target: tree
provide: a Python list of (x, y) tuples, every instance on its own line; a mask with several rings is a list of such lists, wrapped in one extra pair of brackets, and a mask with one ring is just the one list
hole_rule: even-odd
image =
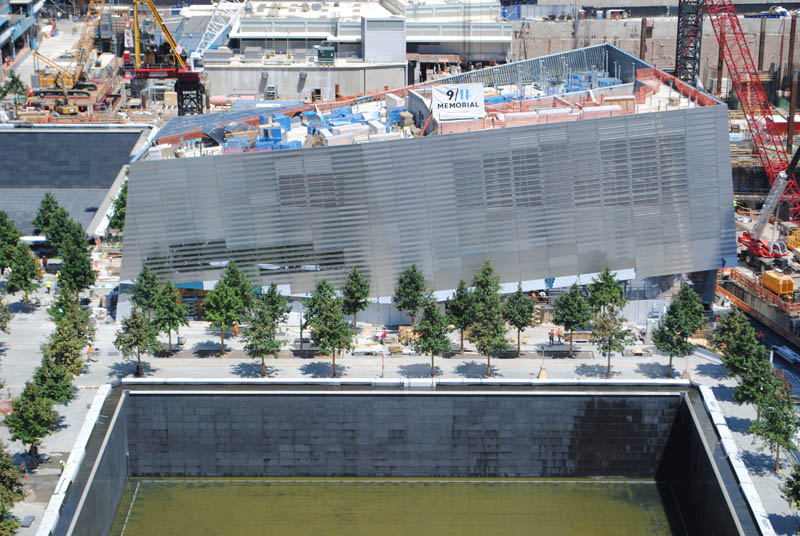
[(703, 327), (703, 307), (697, 294), (688, 286), (684, 286), (670, 304), (667, 311), (653, 335), (653, 341), (656, 347), (660, 351), (668, 353), (669, 357), (668, 377), (672, 376), (672, 364), (674, 356), (687, 355), (694, 347), (688, 340), (695, 332)]
[(86, 346), (86, 342), (80, 335), (72, 323), (67, 322), (57, 323), (54, 332), (50, 334), (47, 340), (41, 347), (42, 354), (56, 363), (63, 366), (74, 375), (79, 375), (84, 365), (83, 355), (83, 351)]
[(421, 316), (416, 326), (414, 327), (416, 336), (414, 343), (415, 351), (421, 354), (429, 354), (431, 358), (431, 378), (435, 376), (434, 356), (442, 354), (450, 350), (450, 342), (447, 337), (448, 329), (448, 324), (445, 316), (440, 312), (438, 304), (431, 294), (427, 294), (423, 303)]
[(5, 269), (11, 266), (11, 260), (14, 249), (22, 235), (13, 222), (4, 211), (0, 211), (0, 274), (4, 273)]
[(36, 215), (32, 223), (36, 232), (39, 233), (43, 233), (46, 235), (51, 225), (53, 215), (55, 214), (57, 210), (62, 208), (54, 195), (50, 192), (46, 192), (43, 197)]
[(367, 308), (367, 299), (369, 292), (369, 278), (360, 272), (357, 267), (353, 267), (348, 274), (342, 289), (343, 310), (345, 314), (353, 316), (353, 329), (357, 331), (357, 313)]
[(61, 254), (66, 238), (74, 231), (69, 214), (63, 207), (58, 206), (56, 210), (50, 215), (48, 227), (43, 231), (47, 239), (48, 243), (52, 246)]
[(284, 321), (291, 310), (288, 299), (278, 291), (277, 285), (273, 281), (264, 295), (257, 299), (250, 313), (250, 325), (244, 335), (245, 349), (253, 358), (261, 358), (261, 378), (266, 376), (265, 356), (270, 354), (277, 358), (280, 347), (285, 341), (277, 339), (278, 324)]
[(96, 273), (93, 269), (91, 256), (85, 242), (80, 242), (70, 237), (66, 237), (63, 241), (60, 247), (60, 252), (63, 261), (59, 271), (59, 286), (67, 289), (77, 294), (93, 285), (96, 279)]
[(26, 305), (26, 310), (30, 312), (29, 301), (29, 294), (38, 288), (38, 272), (35, 259), (31, 253), (30, 248), (24, 243), (21, 242), (16, 245), (12, 254), (11, 263), (12, 270), (7, 279), (7, 289), (9, 293), (23, 292)]
[(464, 354), (464, 331), (470, 327), (474, 321), (474, 315), (472, 295), (465, 282), (464, 279), (460, 280), (453, 296), (446, 301), (445, 308), (448, 322), (460, 331), (460, 354)]
[(28, 381), (23, 391), (12, 403), (13, 412), (6, 416), (6, 423), (12, 438), (30, 446), (29, 452), (34, 466), (38, 463), (38, 448), (42, 439), (51, 434), (60, 417), (53, 408), (53, 402), (46, 397), (42, 388), (35, 383)]
[(34, 373), (34, 382), (42, 389), (43, 395), (54, 403), (66, 403), (74, 399), (76, 395), (72, 383), (72, 372), (64, 365), (59, 363), (47, 356), (43, 356), (39, 367), (37, 367)]
[(172, 331), (178, 331), (181, 326), (188, 326), (188, 309), (185, 304), (179, 303), (179, 291), (171, 281), (167, 281), (164, 285), (160, 287), (156, 296), (155, 311), (155, 324), (159, 332), (167, 331), (169, 342), (169, 352), (172, 353), (172, 343), (171, 335)]
[(422, 306), (426, 292), (424, 276), (415, 263), (410, 266), (399, 274), (393, 298), (393, 302), (398, 309), (407, 313), (411, 318), (411, 322), (413, 327), (416, 313)]
[(15, 96), (14, 103), (14, 110), (17, 111), (18, 101), (18, 97), (27, 95), (28, 90), (25, 84), (13, 70), (8, 72), (8, 77), (5, 83), (0, 86), (0, 100), (3, 100), (6, 96), (10, 94)]
[(486, 261), (474, 276), (472, 282), (473, 289), (472, 293), (474, 310), (474, 322), (471, 327), (472, 331), (471, 339), (475, 344), (480, 353), (487, 356), (487, 377), (491, 376), (491, 354), (498, 354), (507, 348), (507, 344), (505, 340), (505, 327), (503, 319), (503, 310), (500, 292), (499, 277), (495, 272), (490, 260)]
[(535, 311), (535, 303), (530, 294), (522, 291), (521, 285), (518, 285), (517, 291), (509, 296), (503, 306), (503, 319), (517, 329), (517, 353), (520, 354), (521, 347), (520, 344), (521, 331), (530, 325)]
[(3, 299), (0, 295), (0, 331), (7, 333), (10, 333), (9, 328), (10, 322), (13, 316), (7, 304), (6, 304)]
[(237, 266), (235, 262), (231, 260), (225, 268), (222, 274), (221, 281), (227, 286), (234, 291), (240, 304), (237, 310), (238, 316), (237, 320), (243, 318), (253, 305), (254, 296), (253, 285), (247, 277), (244, 271)]
[(789, 500), (792, 505), (796, 507), (800, 502), (800, 465), (794, 462), (791, 474), (787, 480), (785, 485), (782, 489), (783, 492)]
[(114, 212), (112, 217), (109, 223), (109, 227), (113, 229), (124, 230), (126, 211), (128, 180), (125, 180), (116, 199), (115, 199), (113, 204)]
[(24, 472), (24, 466), (16, 464), (11, 456), (8, 452), (4, 444), (0, 443), (0, 514), (2, 521), (0, 521), (0, 536), (11, 536), (19, 525), (18, 521), (10, 516), (10, 510), (14, 503), (23, 498), (23, 486), (22, 479)]
[(571, 335), (575, 330), (582, 330), (587, 328), (591, 319), (591, 311), (589, 303), (582, 295), (577, 284), (573, 284), (568, 291), (557, 298), (554, 303), (554, 317), (556, 324), (564, 326), (565, 331), (570, 333), (570, 343), (569, 353), (570, 357), (573, 355), (573, 338)]
[(752, 356), (745, 371), (741, 376), (740, 382), (735, 389), (733, 397), (738, 404), (755, 404), (757, 412), (757, 420), (760, 416), (760, 410), (771, 401), (775, 394), (781, 387), (781, 381), (775, 376), (773, 368), (766, 357), (766, 350), (761, 356)]
[(225, 283), (224, 280), (219, 280), (213, 290), (207, 294), (203, 303), (203, 313), (213, 327), (220, 329), (221, 345), (220, 355), (224, 355), (225, 351), (224, 340), (224, 334), (225, 330), (230, 328), (233, 324), (241, 319), (243, 307), (239, 294)]
[(613, 352), (623, 352), (626, 344), (630, 339), (628, 331), (623, 328), (623, 324), (625, 320), (616, 306), (612, 304), (606, 304), (598, 314), (592, 326), (593, 339), (602, 355), (607, 356), (607, 370), (606, 377), (611, 378), (611, 356)]
[(307, 303), (306, 323), (312, 330), (311, 335), (314, 345), (324, 354), (332, 354), (332, 376), (336, 378), (336, 351), (350, 348), (352, 344), (352, 332), (342, 310), (342, 299), (336, 296), (332, 286), (326, 280), (318, 280), (315, 289)]
[(779, 472), (780, 450), (781, 446), (788, 450), (795, 448), (792, 441), (800, 426), (791, 395), (791, 387), (784, 384), (769, 399), (762, 407), (759, 418), (751, 424), (749, 431), (761, 439), (766, 447), (774, 446), (775, 452), (775, 472)]
[(126, 358), (130, 358), (135, 354), (137, 358), (136, 376), (142, 376), (143, 372), (141, 358), (141, 353), (154, 353), (160, 349), (160, 344), (157, 338), (158, 334), (158, 330), (144, 313), (134, 308), (130, 315), (122, 321), (122, 325), (115, 338), (114, 345)]
[(712, 333), (711, 340), (720, 352), (722, 361), (730, 376), (741, 377), (750, 369), (750, 361), (755, 357), (764, 357), (767, 349), (757, 341), (755, 330), (752, 326), (743, 312), (734, 307), (729, 313), (721, 318), (717, 326)]
[(67, 288), (62, 287), (59, 291), (54, 302), (48, 309), (48, 313), (50, 317), (56, 325), (66, 323), (72, 326), (79, 339), (86, 345), (91, 345), (94, 340), (95, 334), (95, 330), (90, 310), (81, 308), (79, 297), (74, 292)]
[(151, 313), (156, 310), (160, 284), (158, 275), (153, 272), (145, 265), (134, 282), (132, 292), (132, 304), (147, 314), (148, 318), (151, 318)]
[(612, 306), (621, 311), (627, 302), (625, 296), (623, 284), (616, 280), (615, 276), (606, 267), (589, 285), (589, 293), (588, 302), (593, 312), (598, 313), (605, 310), (607, 307)]

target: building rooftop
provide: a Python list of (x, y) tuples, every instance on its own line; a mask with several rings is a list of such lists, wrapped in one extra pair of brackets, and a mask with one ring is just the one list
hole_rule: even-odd
[[(426, 135), (446, 135), (455, 133), (565, 122), (684, 109), (721, 103), (612, 46), (603, 45), (469, 72), (410, 87), (381, 92), (343, 101), (288, 106), (277, 113), (258, 108), (238, 113), (234, 122), (230, 116), (215, 120), (214, 114), (204, 115), (200, 128), (176, 138), (175, 133), (182, 131), (171, 124), (164, 129), (172, 136), (159, 135), (161, 142), (170, 142), (176, 150), (155, 149), (155, 158), (189, 157), (218, 154), (295, 149), (387, 141)], [(468, 84), (482, 83), (479, 112), (445, 119), (437, 115), (429, 120), (433, 86), (443, 84)], [(216, 136), (208, 135), (216, 128)]]

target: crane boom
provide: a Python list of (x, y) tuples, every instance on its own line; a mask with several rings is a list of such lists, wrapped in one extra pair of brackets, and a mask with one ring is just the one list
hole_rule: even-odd
[(75, 64), (72, 68), (75, 81), (80, 80), (82, 74), (91, 52), (94, 46), (95, 37), (97, 29), (100, 23), (100, 19), (102, 15), (106, 0), (91, 0), (88, 7), (81, 36), (74, 50), (74, 60)]
[[(759, 156), (770, 184), (775, 182), (780, 172), (788, 170), (789, 161), (779, 134), (771, 118), (771, 109), (736, 13), (732, 0), (705, 0), (706, 8), (726, 66), (728, 70)], [(800, 222), (800, 189), (793, 173), (788, 173), (784, 197), (789, 200), (789, 211), (792, 222)]]
[(215, 7), (207, 27), (199, 42), (197, 47), (192, 53), (193, 56), (202, 57), (210, 47), (225, 31), (228, 28), (235, 23), (244, 10), (247, 2), (246, 0), (219, 0)]

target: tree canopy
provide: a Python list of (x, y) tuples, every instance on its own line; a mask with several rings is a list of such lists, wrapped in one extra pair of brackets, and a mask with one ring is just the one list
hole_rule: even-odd
[(14, 249), (22, 235), (13, 222), (4, 211), (0, 211), (0, 274), (2, 274), (6, 268), (10, 267)]
[(158, 298), (160, 283), (158, 275), (153, 272), (145, 265), (134, 282), (132, 292), (132, 304), (147, 314), (149, 319), (156, 309), (158, 302)]
[(352, 342), (352, 332), (344, 315), (341, 298), (336, 295), (332, 286), (326, 280), (318, 280), (315, 289), (306, 305), (306, 323), (311, 329), (311, 335), (314, 345), (324, 354), (332, 354), (332, 375), (336, 377), (336, 352), (351, 348)]
[(253, 305), (254, 296), (253, 285), (243, 270), (232, 260), (231, 260), (224, 269), (220, 281), (234, 292), (238, 300), (238, 319), (243, 318)]
[(606, 304), (601, 308), (592, 325), (593, 340), (601, 354), (607, 357), (607, 368), (606, 377), (611, 378), (611, 355), (615, 352), (623, 352), (626, 344), (630, 341), (629, 331), (623, 328), (623, 324), (625, 320), (618, 308), (612, 304)]
[(472, 282), (473, 291), (472, 292), (475, 320), (471, 327), (471, 339), (480, 353), (487, 356), (487, 376), (491, 376), (491, 355), (497, 355), (508, 347), (505, 337), (505, 327), (503, 319), (503, 309), (500, 291), (499, 278), (490, 261), (486, 260), (474, 276)]
[(34, 465), (37, 463), (37, 447), (41, 442), (41, 440), (51, 434), (59, 420), (59, 416), (53, 408), (53, 402), (45, 396), (43, 389), (34, 382), (28, 381), (19, 397), (12, 402), (13, 412), (6, 416), (6, 422), (12, 439), (21, 441), (26, 444), (30, 445), (30, 452)]
[(224, 280), (219, 280), (213, 290), (208, 293), (203, 302), (203, 313), (206, 319), (210, 322), (211, 326), (220, 330), (221, 345), (220, 354), (224, 355), (225, 351), (224, 340), (224, 334), (225, 330), (230, 328), (241, 319), (244, 309), (239, 293), (224, 282)]
[(695, 347), (688, 340), (695, 332), (703, 327), (703, 308), (699, 298), (690, 286), (685, 285), (673, 299), (659, 325), (653, 334), (653, 343), (659, 351), (666, 352), (669, 356), (668, 376), (672, 377), (672, 361), (674, 356), (687, 355)]
[(756, 332), (743, 312), (734, 307), (729, 313), (721, 318), (711, 337), (712, 342), (720, 352), (722, 361), (726, 368), (728, 375), (736, 377), (743, 377), (750, 368), (752, 359), (756, 358), (765, 359), (768, 350), (756, 339)]
[(417, 311), (422, 307), (426, 291), (425, 284), (424, 275), (414, 263), (400, 273), (395, 288), (393, 299), (393, 303), (398, 310), (406, 312), (411, 318), (411, 322), (413, 326)]
[(128, 184), (127, 178), (123, 183), (118, 196), (114, 201), (113, 206), (114, 210), (113, 215), (109, 223), (109, 227), (113, 229), (124, 230), (126, 211)]
[(10, 323), (13, 316), (8, 306), (5, 302), (2, 296), (0, 296), (0, 331), (7, 333), (9, 333), (10, 329)]
[(62, 263), (59, 272), (59, 286), (67, 289), (77, 294), (84, 290), (90, 288), (95, 282), (97, 273), (93, 270), (91, 255), (86, 242), (70, 238), (65, 238), (61, 245), (60, 252), (62, 259)]
[(29, 294), (35, 290), (39, 286), (38, 282), (39, 274), (37, 269), (36, 262), (27, 244), (19, 242), (15, 247), (12, 253), (11, 262), (11, 266), (12, 270), (7, 279), (7, 291), (10, 293), (23, 292), (27, 310), (30, 310), (29, 305)]
[(91, 312), (87, 309), (82, 309), (78, 296), (74, 292), (67, 288), (62, 287), (57, 294), (54, 302), (48, 309), (48, 314), (55, 324), (67, 323), (72, 326), (78, 338), (86, 345), (91, 345), (95, 337), (95, 330), (94, 323), (91, 317)]
[(503, 316), (505, 321), (517, 329), (517, 353), (520, 354), (520, 341), (521, 331), (528, 327), (532, 321), (536, 307), (536, 303), (532, 298), (529, 293), (522, 291), (521, 285), (518, 285), (517, 291), (509, 296), (504, 303), (503, 312)]
[(63, 366), (69, 370), (72, 375), (76, 375), (80, 374), (84, 364), (83, 353), (87, 344), (76, 329), (74, 323), (65, 321), (56, 324), (56, 328), (48, 337), (46, 341), (41, 348), (43, 355), (58, 364)]
[(353, 267), (349, 273), (341, 290), (342, 296), (342, 305), (345, 315), (353, 315), (353, 329), (357, 330), (357, 313), (367, 308), (368, 303), (367, 300), (370, 282), (368, 277), (360, 272), (357, 267)]
[(787, 450), (794, 448), (793, 439), (800, 425), (791, 395), (791, 387), (783, 384), (760, 408), (760, 415), (750, 426), (749, 431), (763, 441), (765, 447), (773, 447), (775, 451), (775, 471), (779, 471), (780, 449), (782, 447)]
[(134, 308), (129, 316), (123, 320), (120, 330), (118, 330), (114, 341), (114, 345), (127, 359), (136, 354), (137, 360), (136, 376), (142, 376), (143, 372), (141, 358), (141, 354), (154, 353), (160, 350), (161, 346), (157, 338), (158, 334), (158, 330), (148, 317), (142, 312)]
[(611, 305), (621, 312), (627, 301), (625, 297), (624, 284), (618, 281), (607, 267), (589, 284), (589, 293), (588, 302), (593, 312), (597, 313), (602, 311)]
[(261, 359), (261, 378), (266, 376), (265, 355), (272, 355), (277, 358), (281, 346), (285, 341), (277, 339), (278, 324), (284, 321), (291, 309), (288, 299), (279, 292), (277, 285), (273, 281), (264, 294), (257, 298), (250, 313), (249, 326), (243, 336), (245, 343), (245, 349), (252, 357)]
[(43, 395), (54, 403), (66, 403), (74, 399), (76, 395), (75, 389), (72, 384), (72, 373), (65, 365), (57, 363), (55, 360), (47, 356), (43, 356), (39, 367), (37, 367), (34, 373), (34, 381), (42, 390)]
[(464, 331), (468, 329), (475, 320), (472, 294), (465, 281), (461, 279), (458, 284), (453, 296), (446, 301), (445, 308), (447, 317), (447, 321), (459, 330), (460, 338), (460, 353), (464, 354)]
[(168, 351), (172, 353), (172, 340), (171, 336), (173, 331), (178, 331), (181, 326), (188, 326), (188, 309), (185, 304), (179, 303), (179, 291), (171, 281), (167, 281), (164, 285), (160, 287), (157, 293), (155, 303), (155, 317), (154, 322), (159, 332), (167, 332), (169, 341)]
[[(573, 284), (568, 291), (564, 293), (555, 300), (554, 305), (554, 319), (556, 324), (564, 326), (564, 330), (569, 333), (587, 328), (591, 320), (591, 309), (588, 301), (581, 293), (580, 289), (577, 284)], [(573, 356), (573, 341), (571, 336), (569, 354)]]
[(415, 333), (416, 337), (414, 344), (415, 351), (423, 355), (428, 354), (431, 358), (431, 377), (435, 376), (434, 356), (444, 354), (450, 350), (450, 342), (447, 337), (448, 329), (448, 325), (445, 317), (440, 310), (438, 304), (433, 296), (429, 292), (424, 299), (420, 318), (415, 326)]

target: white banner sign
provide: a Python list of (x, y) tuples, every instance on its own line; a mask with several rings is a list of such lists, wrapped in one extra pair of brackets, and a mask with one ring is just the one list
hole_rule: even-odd
[(483, 84), (461, 84), (459, 85), (437, 85), (432, 87), (432, 104), (434, 117), (438, 120), (481, 118), (485, 117)]

